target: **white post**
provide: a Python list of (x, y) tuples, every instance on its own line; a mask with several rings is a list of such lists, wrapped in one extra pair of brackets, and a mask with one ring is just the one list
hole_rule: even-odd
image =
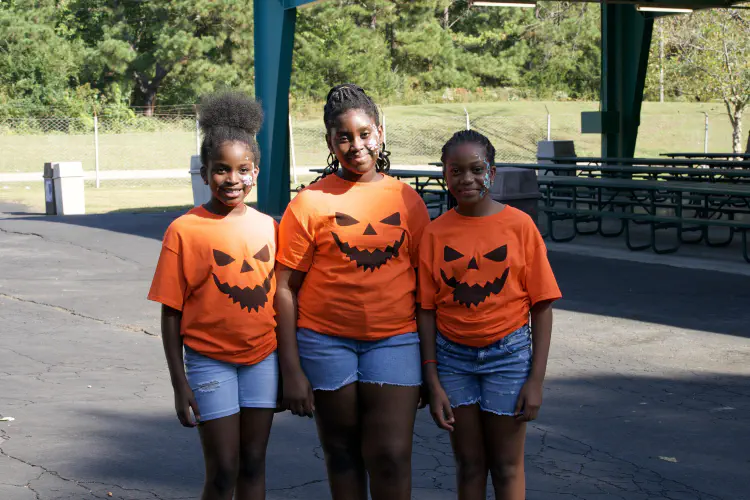
[(704, 154), (708, 154), (708, 142), (709, 126), (709, 122), (708, 115), (705, 111), (704, 113), (705, 117), (704, 134), (705, 132), (704, 139)]
[(298, 184), (298, 180), (296, 168), (296, 163), (294, 142), (293, 135), (292, 119), (291, 112), (288, 116), (289, 137), (290, 141), (289, 147), (290, 151), (292, 168), (293, 178), (295, 186), (299, 185)]
[(381, 108), (382, 123), (383, 129), (383, 144), (387, 144), (387, 134), (386, 121), (386, 117), (385, 113), (384, 113)]
[(467, 109), (464, 107), (466, 122), (466, 130), (471, 130), (470, 119)]
[(94, 116), (94, 135), (95, 157), (95, 185), (97, 189), (100, 187), (99, 164), (99, 155), (98, 132), (98, 117), (95, 111)]
[(197, 114), (196, 112), (195, 121), (195, 137), (196, 151), (196, 155), (200, 155), (200, 132), (199, 119)]
[(547, 141), (551, 141), (551, 115), (548, 108), (545, 103), (544, 107), (547, 113)]

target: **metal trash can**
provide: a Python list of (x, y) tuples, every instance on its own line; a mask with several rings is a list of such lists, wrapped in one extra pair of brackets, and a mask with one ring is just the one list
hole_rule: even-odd
[(538, 221), (538, 204), (541, 197), (536, 172), (531, 169), (512, 167), (498, 167), (496, 171), (496, 177), (490, 194), (493, 199), (511, 206), (520, 210), (528, 214), (536, 224)]
[(54, 195), (57, 215), (80, 215), (85, 214), (85, 196), (84, 175), (81, 162), (52, 162)]
[(561, 157), (573, 157), (577, 156), (575, 152), (574, 142), (569, 140), (560, 140), (556, 141), (539, 141), (537, 145), (537, 159), (540, 164), (549, 163), (555, 163), (552, 158)]
[(44, 165), (43, 176), (45, 199), (45, 215), (57, 215), (55, 192), (53, 178), (53, 171), (52, 162), (46, 162)]

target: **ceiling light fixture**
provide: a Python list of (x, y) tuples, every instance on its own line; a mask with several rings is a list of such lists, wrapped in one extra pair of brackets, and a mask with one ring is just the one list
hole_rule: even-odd
[(535, 1), (531, 2), (515, 1), (508, 2), (502, 1), (475, 1), (470, 4), (473, 6), (500, 7), (506, 7), (529, 8), (533, 8), (537, 5)]
[(673, 13), (692, 13), (693, 9), (688, 8), (666, 7), (647, 6), (639, 5), (635, 8), (639, 11), (644, 12), (650, 12)]

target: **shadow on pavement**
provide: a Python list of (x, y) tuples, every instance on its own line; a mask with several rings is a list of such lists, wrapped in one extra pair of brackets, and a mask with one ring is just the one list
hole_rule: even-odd
[[(750, 377), (706, 376), (683, 379), (613, 376), (549, 380), (541, 419), (530, 429), (526, 452), (529, 499), (569, 498), (598, 499), (606, 497), (628, 499), (664, 498), (695, 499), (745, 499), (750, 441)], [(195, 497), (202, 484), (203, 470), (197, 431), (183, 429), (172, 416), (126, 416), (117, 413), (95, 412), (97, 427), (81, 435), (79, 449), (101, 451), (62, 466), (71, 477), (176, 496)], [(267, 460), (267, 486), (273, 498), (317, 498), (326, 492), (325, 473), (313, 422), (284, 413), (276, 417)], [(419, 414), (415, 441), (414, 488), (443, 490), (453, 487), (455, 478), (447, 437), (433, 426), (426, 411)]]
[[(750, 280), (747, 276), (617, 260), (594, 258), (563, 253), (550, 252), (550, 258), (564, 296), (555, 306), (561, 309), (605, 316), (623, 318), (677, 327), (738, 336), (750, 338), (750, 288)], [(80, 226), (160, 240), (168, 226), (181, 212), (135, 214), (121, 213), (58, 217), (34, 217), (27, 214), (10, 218), (15, 223), (23, 221)]]
[(604, 259), (550, 252), (550, 260), (562, 291), (564, 298), (556, 304), (557, 308), (572, 311), (634, 320), (696, 330), (733, 335), (750, 338), (750, 284), (750, 280), (747, 276), (617, 260)]

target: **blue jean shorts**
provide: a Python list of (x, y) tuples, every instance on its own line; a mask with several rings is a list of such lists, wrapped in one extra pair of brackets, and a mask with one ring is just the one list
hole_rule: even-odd
[(468, 405), (479, 403), (481, 410), (501, 415), (513, 415), (520, 391), (527, 379), (531, 368), (531, 339), (529, 326), (524, 326), (493, 344), (480, 348), (463, 345), (451, 341), (439, 334), (436, 339), (439, 380), (449, 399), (452, 407)]
[(200, 422), (221, 418), (238, 413), (241, 408), (276, 408), (279, 383), (279, 369), (277, 355), (275, 351), (263, 360), (254, 365), (239, 365), (216, 360), (206, 357), (185, 345), (184, 360), (187, 378), (196, 400), (200, 414)]
[(322, 334), (301, 327), (297, 332), (298, 347), (302, 368), (314, 390), (334, 391), (354, 382), (407, 386), (419, 386), (422, 382), (418, 333), (408, 333), (374, 341), (362, 341)]

